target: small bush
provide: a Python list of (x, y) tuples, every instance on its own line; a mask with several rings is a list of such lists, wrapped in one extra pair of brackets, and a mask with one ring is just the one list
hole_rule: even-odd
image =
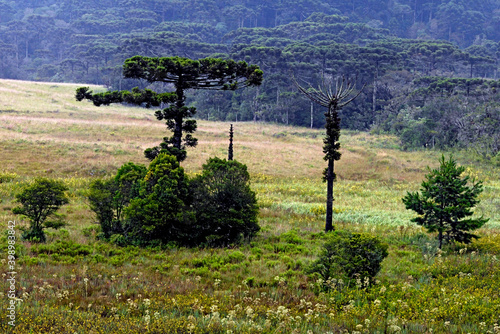
[[(234, 244), (254, 236), (260, 228), (257, 223), (258, 208), (255, 194), (249, 187), (249, 175), (245, 165), (234, 161), (228, 161), (215, 158), (211, 159), (204, 165), (202, 174), (190, 181), (175, 157), (161, 152), (150, 164), (148, 168), (130, 163), (123, 165), (114, 178), (106, 181), (98, 180), (91, 184), (88, 199), (102, 229), (97, 238), (109, 240), (118, 245), (158, 246), (173, 245), (200, 246), (224, 246)], [(294, 242), (303, 242), (295, 235), (290, 235)]]
[(496, 255), (500, 255), (500, 235), (489, 235), (481, 237), (480, 239), (474, 240), (470, 245), (463, 245), (473, 251), (478, 251), (482, 253), (487, 253)]
[(351, 281), (359, 278), (363, 280), (366, 278), (371, 279), (378, 273), (381, 268), (381, 263), (388, 254), (387, 250), (388, 246), (384, 244), (376, 237), (363, 234), (337, 231), (328, 235), (328, 238), (322, 249), (319, 259), (313, 263), (309, 271), (318, 274), (326, 281), (331, 278), (342, 279), (345, 281)]
[(0, 172), (0, 183), (5, 183), (10, 182), (19, 177), (18, 176), (16, 173), (14, 173), (5, 171), (1, 171), (3, 172)]
[(304, 243), (304, 240), (299, 237), (296, 229), (294, 229), (280, 235), (280, 240), (286, 242), (286, 243), (295, 244), (299, 245)]
[(67, 241), (59, 240), (54, 243), (36, 246), (35, 246), (30, 250), (36, 254), (56, 254), (62, 256), (66, 256), (73, 257), (81, 255), (83, 256), (91, 254), (92, 250), (90, 246), (79, 244), (72, 241)]

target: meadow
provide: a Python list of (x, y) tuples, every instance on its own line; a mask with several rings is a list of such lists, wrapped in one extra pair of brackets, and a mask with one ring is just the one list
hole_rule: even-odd
[[(377, 236), (389, 245), (389, 255), (383, 262), (375, 285), (368, 285), (360, 281), (353, 285), (333, 280), (325, 291), (325, 282), (306, 274), (307, 267), (316, 259), (325, 240), (324, 229), (326, 185), (321, 180), (324, 163), (322, 151), (323, 130), (254, 123), (235, 123), (234, 158), (247, 165), (260, 206), (259, 223), (262, 229), (256, 238), (232, 248), (152, 248), (122, 247), (96, 240), (98, 226), (86, 200), (89, 185), (94, 179), (112, 176), (124, 162), (148, 163), (143, 154), (144, 149), (157, 145), (166, 134), (166, 126), (154, 118), (154, 110), (122, 106), (96, 107), (87, 102), (77, 102), (73, 96), (77, 85), (0, 80), (0, 226), (4, 226), (0, 239), (0, 260), (4, 279), (0, 283), (0, 332), (12, 333), (351, 333), (500, 333), (500, 167), (481, 160), (468, 152), (452, 152), (458, 163), (467, 167), (467, 174), (484, 181), (484, 191), (474, 212), (491, 220), (476, 232), (481, 238), (468, 245), (459, 245), (438, 250), (436, 237), (410, 221), (414, 213), (405, 209), (401, 199), (409, 191), (418, 190), (428, 167), (437, 168), (439, 156), (451, 153), (434, 150), (406, 152), (401, 150), (398, 139), (392, 136), (346, 131), (341, 134), (342, 158), (336, 165), (338, 180), (334, 186), (334, 224), (336, 229), (367, 233)], [(68, 225), (59, 230), (47, 230), (48, 242), (42, 245), (16, 240), (16, 290), (17, 296), (16, 327), (10, 326), (6, 317), (8, 304), (7, 221), (16, 220), (16, 232), (28, 222), (12, 214), (16, 194), (39, 175), (62, 180), (69, 186), (70, 203), (59, 211)], [(214, 156), (226, 158), (230, 123), (199, 121), (196, 134), (200, 145), (188, 151), (188, 157), (182, 164), (189, 175), (196, 174), (207, 159)]]

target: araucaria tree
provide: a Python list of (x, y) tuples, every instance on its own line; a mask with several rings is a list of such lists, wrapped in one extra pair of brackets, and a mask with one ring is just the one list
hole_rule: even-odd
[(430, 171), (426, 176), (426, 180), (422, 182), (421, 194), (417, 192), (407, 194), (402, 200), (406, 207), (416, 212), (419, 216), (411, 220), (423, 226), (430, 232), (438, 232), (439, 248), (442, 247), (443, 241), (450, 242), (454, 241), (468, 243), (477, 236), (468, 232), (484, 225), (489, 220), (482, 217), (474, 219), (470, 217), (474, 214), (471, 209), (480, 201), (476, 198), (483, 190), (481, 181), (471, 180), (469, 176), (462, 176), (466, 169), (462, 166), (458, 167), (455, 160), (451, 157), (447, 162), (442, 155), (439, 168)]
[(326, 221), (325, 226), (325, 231), (327, 232), (335, 230), (332, 223), (333, 217), (332, 208), (333, 210), (333, 183), (336, 179), (336, 175), (334, 171), (334, 161), (339, 160), (341, 156), (339, 139), (340, 135), (340, 119), (338, 113), (342, 108), (354, 100), (361, 92), (354, 93), (355, 89), (355, 82), (342, 77), (341, 82), (337, 82), (335, 88), (325, 85), (317, 89), (311, 87), (307, 89), (299, 85), (294, 78), (294, 82), (299, 90), (312, 101), (328, 108), (325, 117), (326, 122), (325, 126), (326, 130), (326, 134), (324, 141), (323, 151), (325, 154), (324, 159), (328, 162), (328, 166), (324, 172), (324, 179), (327, 183)]
[(228, 161), (232, 161), (233, 159), (233, 140), (234, 134), (233, 130), (233, 126), (231, 123), (230, 127), (229, 138), (228, 157)]
[(196, 112), (195, 107), (185, 107), (185, 91), (191, 89), (224, 90), (233, 90), (250, 86), (257, 86), (262, 83), (263, 73), (257, 65), (248, 65), (245, 61), (238, 62), (214, 58), (208, 58), (197, 60), (180, 57), (153, 57), (135, 56), (126, 60), (123, 67), (123, 74), (125, 78), (142, 79), (150, 83), (158, 82), (173, 85), (176, 91), (170, 92), (158, 93), (148, 89), (135, 88), (131, 91), (115, 91), (95, 94), (87, 87), (78, 88), (76, 95), (77, 100), (90, 99), (97, 106), (123, 102), (156, 107), (167, 104), (167, 107), (157, 111), (155, 114), (158, 120), (165, 120), (167, 126), (173, 133), (171, 137), (165, 137), (159, 147), (150, 148), (145, 151), (146, 158), (152, 160), (161, 152), (165, 152), (175, 156), (179, 161), (183, 161), (186, 157), (185, 147), (196, 146), (198, 140), (191, 135), (197, 129), (196, 120), (189, 120)]

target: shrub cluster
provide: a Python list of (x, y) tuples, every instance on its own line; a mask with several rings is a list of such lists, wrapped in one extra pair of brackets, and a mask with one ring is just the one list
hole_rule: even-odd
[(257, 223), (258, 208), (255, 194), (249, 187), (249, 176), (246, 166), (234, 160), (228, 161), (212, 157), (203, 167), (202, 173), (190, 180), (174, 156), (160, 153), (151, 163), (149, 167), (128, 163), (121, 167), (114, 178), (107, 180), (96, 180), (91, 184), (89, 196), (90, 206), (95, 213), (102, 230), (101, 238), (109, 239), (118, 244), (152, 245), (173, 243), (188, 246), (197, 246), (201, 245), (222, 246), (239, 242), (243, 239), (253, 237), (260, 228)]
[(341, 279), (348, 283), (357, 279), (368, 282), (381, 270), (381, 263), (388, 254), (387, 250), (388, 246), (380, 241), (377, 237), (358, 233), (352, 233), (341, 231), (336, 231), (328, 234), (328, 239), (323, 246), (319, 259), (312, 264), (309, 271), (320, 275), (324, 282), (334, 279)]

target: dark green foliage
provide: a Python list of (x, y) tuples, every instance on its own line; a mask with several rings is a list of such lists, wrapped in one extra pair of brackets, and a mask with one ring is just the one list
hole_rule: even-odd
[(104, 181), (100, 180), (96, 180), (91, 183), (88, 197), (90, 209), (96, 214), (97, 222), (100, 224), (102, 233), (104, 238), (109, 238), (113, 232), (118, 229), (118, 223), (115, 217), (115, 212), (116, 207), (113, 198), (117, 190), (114, 180), (110, 180)]
[(367, 278), (371, 280), (380, 271), (382, 261), (388, 254), (387, 250), (388, 246), (380, 241), (377, 237), (364, 234), (336, 231), (328, 235), (327, 240), (323, 246), (319, 259), (314, 262), (309, 270), (312, 273), (317, 273), (326, 281), (331, 278), (340, 279), (348, 282), (359, 278), (363, 281)]
[(210, 158), (203, 167), (202, 174), (192, 180), (192, 188), (194, 200), (193, 207), (196, 214), (196, 226), (193, 231), (197, 243), (206, 243), (212, 245), (226, 245), (239, 242), (243, 238), (252, 238), (260, 229), (257, 222), (258, 207), (255, 193), (250, 189), (249, 182), (250, 178), (246, 166), (234, 160), (228, 161), (217, 158)]
[(96, 215), (97, 220), (101, 227), (102, 236), (107, 239), (112, 235), (123, 231), (123, 210), (129, 203), (131, 199), (137, 197), (139, 193), (139, 183), (144, 177), (146, 173), (146, 168), (141, 165), (136, 165), (130, 162), (121, 167), (114, 178), (109, 180), (96, 180), (91, 183), (88, 197), (91, 209)]
[(85, 245), (76, 243), (70, 240), (58, 240), (55, 242), (44, 245), (40, 245), (32, 248), (31, 251), (35, 254), (52, 254), (65, 255), (73, 257), (81, 255), (88, 255), (92, 253), (92, 247)]
[(408, 193), (402, 200), (406, 207), (416, 212), (419, 216), (411, 220), (427, 228), (428, 232), (438, 232), (439, 248), (441, 248), (444, 241), (470, 243), (473, 238), (479, 238), (475, 235), (468, 232), (484, 225), (489, 220), (482, 217), (476, 219), (470, 218), (473, 214), (472, 209), (479, 201), (477, 197), (483, 190), (481, 181), (471, 180), (469, 176), (463, 176), (466, 167), (458, 166), (452, 156), (447, 162), (443, 154), (440, 160), (440, 168), (431, 170), (426, 176), (426, 181), (422, 182), (421, 192)]
[[(255, 65), (249, 65), (245, 62), (236, 62), (232, 60), (226, 60), (214, 58), (208, 58), (197, 60), (180, 57), (151, 57), (135, 56), (125, 61), (123, 72), (125, 78), (144, 79), (149, 82), (157, 82), (174, 83), (177, 89), (176, 94), (179, 90), (194, 89), (211, 89), (234, 90), (243, 87), (261, 85), (263, 72)], [(178, 99), (183, 97), (177, 96)]]
[(93, 94), (89, 87), (81, 87), (77, 88), (75, 97), (78, 101), (82, 101), (84, 99), (88, 99), (92, 101), (94, 105), (98, 106), (105, 105), (109, 105), (113, 103), (126, 103), (139, 105), (143, 105), (147, 108), (160, 106), (163, 103), (173, 103), (176, 99), (176, 95), (173, 93), (163, 93), (159, 94), (149, 89), (140, 90), (137, 86), (130, 91), (113, 91)]
[(187, 234), (186, 226), (194, 218), (189, 209), (190, 197), (188, 180), (175, 157), (161, 153), (151, 163), (144, 178), (141, 182), (138, 196), (130, 200), (130, 204), (125, 208), (126, 222), (124, 226), (125, 236), (134, 243), (144, 244), (156, 240), (164, 243), (173, 242), (182, 242)]
[(255, 194), (249, 187), (249, 176), (246, 166), (236, 161), (228, 161), (215, 158), (211, 159), (204, 165), (202, 174), (190, 181), (174, 156), (160, 153), (150, 164), (147, 170), (144, 166), (127, 163), (120, 168), (114, 178), (106, 181), (96, 180), (91, 184), (89, 196), (90, 207), (95, 213), (102, 230), (102, 237), (122, 246), (130, 244), (143, 245), (173, 244), (191, 246), (207, 245), (214, 246), (223, 246), (240, 242), (244, 239), (253, 237), (260, 229), (257, 223), (258, 208)]
[[(291, 80), (285, 75), (291, 68), (315, 87), (321, 84), (321, 76), (328, 77), (355, 74), (368, 87), (355, 102), (343, 109), (340, 115), (343, 129), (390, 131), (401, 137), (404, 148), (451, 147), (470, 148), (487, 159), (494, 157), (499, 147), (498, 119), (484, 114), (498, 115), (498, 92), (477, 88), (476, 83), (465, 89), (449, 81), (434, 87), (418, 82), (421, 77), (438, 76), (441, 81), (462, 80), (472, 78), (488, 82), (498, 80), (500, 57), (499, 1), (459, 1), (455, 0), (391, 1), (289, 1), (272, 3), (261, 1), (235, 3), (214, 0), (157, 1), (136, 1), (86, 2), (84, 8), (71, 1), (34, 2), (16, 1), (0, 1), (0, 78), (91, 83), (112, 87), (116, 91), (96, 96), (94, 103), (101, 104), (123, 101), (147, 106), (149, 100), (155, 100), (146, 90), (147, 78), (122, 78), (123, 60), (139, 55), (174, 59), (176, 55), (197, 59), (215, 58), (240, 60), (259, 65), (266, 73), (266, 78), (259, 89), (247, 89), (242, 94), (231, 91), (232, 83), (227, 83), (225, 91), (214, 94), (203, 92), (191, 92), (185, 102), (186, 107), (196, 106), (199, 111), (170, 109), (169, 113), (185, 113), (185, 118), (197, 117), (212, 120), (242, 121), (255, 120), (322, 128), (325, 121), (319, 108), (311, 111), (307, 102), (296, 97)], [(183, 124), (163, 118), (169, 129), (176, 133), (145, 153), (150, 160), (163, 150), (184, 160), (188, 148), (195, 143), (194, 133), (185, 132), (179, 137)], [(449, 98), (454, 96), (459, 99), (459, 108), (441, 108), (430, 100), (436, 98), (450, 104)], [(413, 113), (405, 120), (399, 119), (408, 109), (421, 107), (427, 110)], [(165, 89), (169, 86), (156, 83), (153, 89)], [(129, 90), (138, 84), (142, 88), (135, 93)], [(165, 108), (175, 102), (169, 101), (159, 108)], [(150, 101), (150, 107), (157, 106), (158, 101)], [(192, 67), (188, 61), (180, 66)], [(453, 109), (463, 111), (459, 116)], [(409, 126), (410, 131), (400, 131)]]
[(30, 219), (30, 228), (23, 233), (23, 239), (32, 241), (45, 242), (45, 235), (43, 229), (46, 227), (60, 227), (61, 224), (47, 221), (48, 218), (55, 215), (56, 211), (63, 205), (69, 203), (69, 199), (65, 193), (68, 189), (66, 185), (61, 181), (53, 180), (45, 178), (37, 178), (31, 185), (23, 189), (21, 193), (16, 195), (17, 202), (21, 203), (21, 206), (14, 208), (13, 211), (16, 214), (22, 214)]
[(233, 126), (232, 124), (230, 125), (229, 140), (228, 155), (228, 159), (229, 161), (233, 160), (233, 140), (234, 134), (233, 130)]

